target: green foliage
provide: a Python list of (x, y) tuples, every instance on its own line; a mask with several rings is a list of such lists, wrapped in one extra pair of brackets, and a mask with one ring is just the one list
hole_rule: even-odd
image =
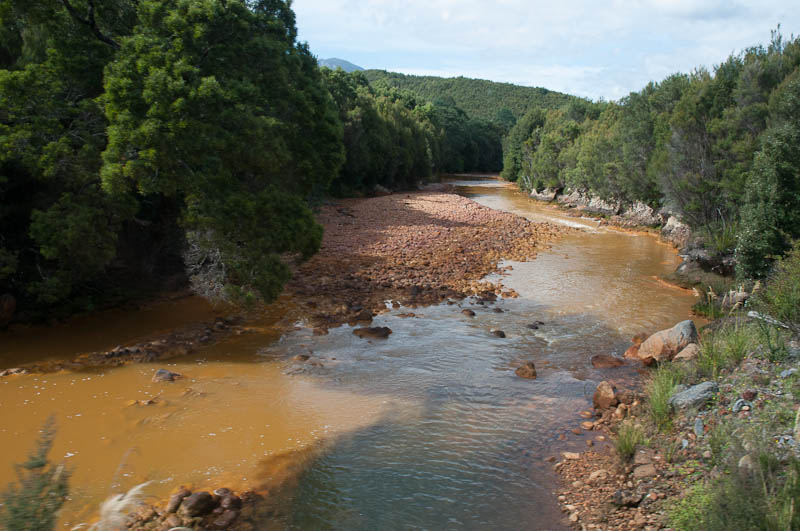
[(626, 422), (621, 425), (617, 433), (615, 444), (616, 451), (622, 460), (626, 461), (632, 458), (638, 446), (647, 445), (647, 439), (644, 430), (639, 426)]
[[(676, 73), (659, 83), (652, 83), (616, 103), (564, 102), (555, 107), (543, 105), (529, 112), (510, 131), (504, 143), (504, 177), (528, 189), (564, 188), (589, 192), (603, 199), (631, 203), (638, 201), (654, 207), (665, 206), (677, 213), (701, 235), (712, 254), (720, 256), (736, 253), (740, 277), (756, 277), (768, 274), (770, 257), (785, 253), (793, 239), (800, 237), (800, 43), (798, 37), (786, 43), (778, 31), (774, 31), (769, 46), (755, 46), (730, 57), (711, 71), (700, 68), (690, 75)], [(546, 117), (532, 125), (530, 117)]]
[(683, 500), (670, 509), (668, 517), (671, 526), (683, 531), (725, 531), (733, 529), (780, 531), (800, 528), (800, 512), (795, 505), (800, 497), (800, 461), (795, 457), (789, 457), (786, 463), (780, 463), (775, 457), (762, 452), (758, 458), (754, 472), (738, 471), (708, 484), (693, 487)]
[(695, 365), (698, 376), (715, 378), (719, 376), (723, 370), (730, 369), (738, 365), (758, 343), (760, 335), (756, 325), (738, 321), (725, 325), (703, 339), (700, 344), (701, 350)]
[(793, 239), (800, 237), (800, 69), (796, 69), (774, 92), (770, 100), (770, 126), (763, 138), (761, 150), (756, 154), (747, 188), (742, 215), (743, 228), (737, 249), (739, 275), (762, 277), (769, 272), (770, 258), (789, 250)]
[[(140, 22), (106, 69), (104, 103), (109, 124), (101, 174), (104, 188), (112, 194), (133, 193), (179, 197), (184, 205), (183, 224), (192, 235), (192, 257), (213, 256), (217, 259), (191, 263), (195, 279), (204, 279), (202, 293), (218, 294), (235, 301), (274, 300), (290, 274), (280, 255), (290, 253), (306, 259), (319, 247), (321, 231), (300, 199), (318, 197), (326, 191), (342, 163), (341, 128), (329, 95), (322, 84), (314, 58), (304, 46), (295, 44), (294, 14), (283, 2), (203, 1), (175, 0), (167, 2), (145, 1), (139, 5)], [(221, 285), (207, 286), (212, 278)], [(215, 274), (204, 272), (203, 267), (212, 268)]]
[(57, 514), (67, 497), (69, 474), (62, 465), (50, 465), (47, 456), (52, 446), (55, 434), (54, 420), (51, 416), (40, 431), (41, 435), (27, 461), (17, 466), (18, 483), (10, 485), (0, 496), (0, 523), (7, 531), (46, 531), (55, 529)]
[(423, 100), (434, 102), (449, 97), (454, 105), (464, 110), (471, 119), (490, 121), (508, 128), (512, 118), (521, 119), (531, 108), (555, 109), (579, 98), (538, 87), (524, 87), (516, 85), (461, 77), (453, 78), (408, 75), (377, 70), (368, 70), (363, 73), (373, 85), (392, 87), (408, 90)]
[(688, 489), (685, 495), (682, 499), (669, 509), (667, 517), (670, 526), (681, 531), (690, 531), (694, 529), (707, 529), (707, 510), (711, 502), (712, 496), (705, 484), (699, 483)]
[(681, 371), (678, 366), (670, 364), (664, 364), (657, 367), (652, 373), (645, 389), (647, 400), (647, 405), (649, 416), (657, 427), (662, 430), (666, 430), (671, 426), (672, 420), (672, 412), (669, 400), (673, 394), (676, 386), (681, 382)]
[(776, 260), (773, 272), (764, 288), (757, 292), (752, 303), (756, 310), (772, 317), (787, 327), (795, 335), (800, 335), (800, 243), (795, 243), (794, 247), (785, 258)]

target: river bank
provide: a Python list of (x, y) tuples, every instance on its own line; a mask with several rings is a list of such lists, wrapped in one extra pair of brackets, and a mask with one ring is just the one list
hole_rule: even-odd
[[(4, 429), (13, 428), (7, 462), (19, 462), (45, 416), (55, 413), (61, 422), (54, 455), (69, 455), (75, 469), (75, 496), (87, 509), (69, 519), (72, 525), (82, 522), (107, 494), (107, 481), (122, 459), (128, 472), (113, 488), (127, 489), (149, 479), (149, 498), (165, 501), (180, 482), (196, 493), (226, 487), (236, 492), (261, 491), (263, 479), (288, 477), (275, 471), (275, 455), (292, 468), (292, 487), (284, 498), (267, 497), (282, 509), (272, 517), (277, 527), (381, 528), (389, 519), (439, 529), (454, 521), (512, 529), (523, 523), (550, 529), (561, 529), (547, 454), (577, 450), (593, 438), (591, 433), (560, 435), (588, 407), (586, 389), (594, 382), (613, 376), (633, 378), (634, 367), (597, 368), (590, 359), (598, 352), (622, 354), (632, 333), (655, 329), (688, 313), (692, 296), (664, 286), (654, 279), (677, 264), (675, 252), (652, 239), (597, 227), (595, 222), (562, 217), (534, 205), (512, 186), (489, 180), (452, 185), (460, 195), (439, 200), (440, 190), (367, 199), (379, 225), (357, 224), (348, 201), (328, 205), (337, 221), (364, 227), (364, 239), (344, 249), (327, 242), (336, 253), (323, 254), (327, 275), (306, 277), (306, 291), (318, 285), (326, 290), (309, 306), (301, 307), (302, 297), (290, 293), (276, 304), (282, 308), (270, 326), (222, 322), (229, 331), (166, 363), (142, 361), (76, 375), (69, 370), (43, 378), (24, 374), (8, 376), (0, 389), (0, 401), (9, 411)], [(347, 275), (383, 262), (397, 268), (380, 282), (381, 296), (370, 302)], [(367, 311), (373, 327), (394, 332), (386, 339), (355, 337), (354, 332), (365, 325)], [(417, 243), (436, 266), (430, 276), (405, 247)], [(463, 282), (462, 256), (475, 257), (481, 272)], [(539, 376), (532, 380), (517, 377), (514, 371), (533, 360)], [(172, 382), (152, 381), (160, 367), (184, 375)], [(175, 522), (159, 502), (147, 521)], [(645, 312), (652, 305), (635, 297), (645, 291), (663, 300), (656, 311)], [(401, 223), (380, 220), (391, 197)], [(458, 234), (450, 241), (428, 241), (447, 228)], [(294, 456), (310, 447), (319, 449), (312, 459), (298, 462)], [(506, 253), (518, 259), (539, 253), (535, 261), (498, 262)], [(429, 213), (439, 208), (452, 212), (441, 222)], [(221, 502), (202, 518), (218, 519)], [(439, 278), (450, 283), (447, 290), (433, 290)], [(531, 237), (544, 226), (549, 239)], [(336, 266), (342, 256), (356, 263)], [(182, 444), (174, 444), (175, 433), (181, 433)], [(483, 222), (498, 228), (481, 231)], [(338, 237), (347, 243), (346, 226)]]

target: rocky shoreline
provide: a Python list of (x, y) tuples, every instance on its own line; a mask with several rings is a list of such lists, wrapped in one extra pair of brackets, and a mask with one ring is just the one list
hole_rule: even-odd
[[(653, 427), (648, 392), (619, 389), (610, 381), (599, 383), (593, 399), (594, 411), (586, 411), (579, 430), (598, 431), (597, 440), (610, 440), (611, 444), (581, 453), (563, 452), (553, 466), (562, 484), (556, 494), (565, 517), (564, 524), (574, 529), (670, 531), (682, 504), (700, 504), (693, 497), (696, 488), (702, 494), (705, 481), (712, 481), (730, 473), (739, 474), (744, 482), (757, 471), (758, 453), (766, 450), (740, 436), (731, 440), (731, 434), (766, 431), (772, 454), (779, 460), (800, 455), (800, 388), (798, 381), (800, 343), (790, 341), (786, 357), (778, 361), (770, 358), (766, 345), (751, 344), (738, 366), (720, 371), (720, 378), (710, 378), (691, 385), (675, 385), (669, 393), (670, 429), (662, 430)], [(654, 359), (692, 375), (701, 352), (697, 342), (711, 341), (721, 326), (731, 326), (730, 322), (709, 324), (697, 335), (688, 321), (654, 334), (645, 340), (636, 337), (627, 357), (652, 365)], [(623, 457), (621, 445), (628, 436), (623, 430), (632, 428), (643, 434), (628, 450), (631, 455)], [(732, 327), (753, 324), (749, 318), (737, 318)]]

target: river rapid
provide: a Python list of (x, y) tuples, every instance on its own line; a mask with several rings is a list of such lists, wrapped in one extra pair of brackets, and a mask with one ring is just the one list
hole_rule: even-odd
[[(531, 262), (513, 263), (501, 281), (521, 296), (483, 305), (472, 299), (422, 308), (396, 308), (375, 318), (372, 326), (389, 326), (393, 332), (387, 340), (363, 340), (345, 325), (320, 336), (300, 325), (288, 331), (277, 326), (285, 300), (276, 304), (249, 335), (234, 336), (168, 363), (138, 364), (102, 370), (9, 376), (0, 382), (0, 486), (16, 479), (13, 463), (23, 462), (45, 420), (53, 414), (59, 428), (50, 459), (65, 462), (72, 471), (71, 492), (59, 524), (64, 529), (91, 522), (102, 499), (146, 481), (151, 503), (164, 498), (179, 485), (267, 490), (275, 512), (265, 529), (561, 529), (551, 464), (544, 459), (561, 451), (583, 449), (590, 434), (573, 435), (581, 411), (589, 408), (596, 383), (604, 379), (635, 380), (637, 367), (595, 370), (588, 359), (596, 353), (623, 353), (635, 333), (657, 331), (689, 317), (694, 296), (657, 280), (681, 262), (674, 249), (649, 236), (602, 227), (594, 220), (570, 217), (550, 206), (533, 202), (514, 187), (493, 179), (452, 181), (458, 192), (485, 206), (576, 228)], [(21, 330), (0, 335), (0, 359), (5, 365), (73, 355), (88, 349), (107, 349), (177, 325), (214, 316), (212, 307), (191, 297), (135, 311), (119, 311), (85, 317), (57, 327)], [(155, 383), (150, 380), (159, 367), (186, 375), (176, 383)], [(537, 380), (516, 378), (513, 370), (529, 359), (537, 364)], [(464, 307), (475, 311), (475, 318), (461, 314)], [(493, 336), (492, 329), (504, 330), (506, 338)], [(293, 359), (299, 353), (310, 356), (306, 362)]]

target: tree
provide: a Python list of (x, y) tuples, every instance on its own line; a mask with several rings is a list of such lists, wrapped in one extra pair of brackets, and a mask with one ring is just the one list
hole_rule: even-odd
[(40, 437), (33, 451), (26, 462), (16, 467), (18, 481), (16, 485), (10, 485), (0, 496), (0, 522), (6, 531), (49, 531), (55, 528), (57, 514), (67, 497), (69, 473), (62, 464), (54, 466), (50, 465), (47, 456), (52, 446), (55, 435), (54, 418), (50, 417), (42, 428)]
[[(341, 130), (330, 95), (323, 86), (315, 60), (304, 45), (297, 45), (293, 14), (287, 2), (275, 0), (248, 2), (241, 0), (144, 0), (139, 6), (139, 23), (130, 37), (121, 40), (121, 48), (106, 70), (104, 103), (109, 126), (101, 173), (105, 190), (113, 195), (133, 193), (143, 196), (154, 194), (178, 198), (183, 206), (182, 220), (191, 243), (196, 285), (200, 291), (238, 301), (273, 300), (290, 274), (285, 257), (308, 258), (320, 245), (321, 232), (303, 201), (323, 196), (342, 163)], [(222, 286), (208, 287), (206, 280), (215, 278)], [(204, 274), (204, 267), (215, 272)]]
[(793, 239), (800, 237), (800, 69), (796, 69), (774, 92), (770, 101), (770, 125), (764, 136), (762, 147), (755, 157), (747, 187), (742, 216), (742, 227), (736, 250), (738, 274), (744, 277), (762, 277), (769, 272), (772, 257), (782, 254), (791, 248)]

